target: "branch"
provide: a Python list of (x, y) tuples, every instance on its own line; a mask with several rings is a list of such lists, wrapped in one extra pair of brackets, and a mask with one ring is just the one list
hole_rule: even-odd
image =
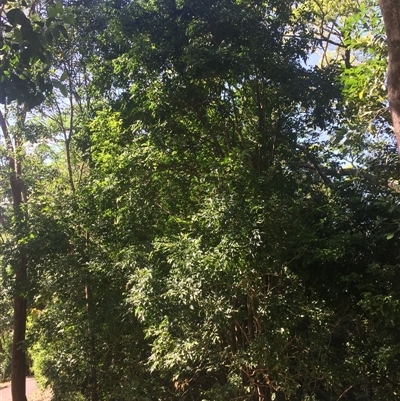
[(328, 37), (326, 37), (323, 35), (322, 34), (319, 40), (322, 42), (326, 42), (335, 46), (342, 48), (346, 48), (346, 45), (343, 44), (335, 41), (329, 38), (330, 34)]
[[(317, 164), (304, 162), (300, 164), (300, 167), (316, 171), (322, 178), (321, 174), (326, 177), (349, 177), (349, 176), (353, 177), (360, 176), (368, 180), (373, 181), (377, 179), (377, 177), (363, 169), (349, 168), (342, 168), (334, 169), (325, 167)], [(398, 185), (396, 180), (390, 180), (382, 179), (378, 181), (380, 185), (386, 186), (392, 190), (400, 193), (400, 186)], [(378, 169), (384, 170), (386, 166), (383, 165), (375, 167)]]
[(301, 145), (297, 145), (298, 149), (302, 150), (309, 158), (312, 164), (311, 168), (317, 171), (326, 186), (331, 188), (333, 185), (332, 181), (329, 179), (318, 162), (316, 158), (313, 154), (308, 151), (308, 149)]
[(320, 164), (301, 163), (300, 167), (316, 171), (320, 174), (322, 173), (323, 175), (328, 176), (342, 177), (345, 176), (355, 176), (361, 171), (354, 168), (350, 168), (342, 169), (344, 168), (336, 169), (330, 169), (320, 165)]
[(1, 110), (0, 111), (0, 126), (3, 132), (3, 135), (6, 143), (6, 147), (8, 151), (12, 154), (14, 154), (14, 148), (8, 129), (6, 121)]

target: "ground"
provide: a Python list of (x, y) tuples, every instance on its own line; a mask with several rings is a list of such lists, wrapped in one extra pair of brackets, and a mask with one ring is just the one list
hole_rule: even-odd
[[(29, 378), (31, 379), (27, 379), (27, 387), (28, 401), (51, 401), (51, 391), (49, 390), (42, 391), (37, 388), (33, 378)], [(11, 391), (10, 387), (11, 383), (9, 382), (0, 383), (0, 400), (5, 401), (11, 400)]]
[(34, 394), (28, 397), (28, 401), (51, 401), (51, 391), (49, 390), (45, 390), (43, 393), (41, 390), (37, 390)]

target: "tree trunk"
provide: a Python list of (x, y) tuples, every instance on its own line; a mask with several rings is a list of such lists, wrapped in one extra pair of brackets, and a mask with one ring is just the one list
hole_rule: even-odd
[(393, 127), (395, 134), (399, 151), (400, 151), (400, 0), (379, 0), (379, 4), (383, 17), (385, 25), (387, 37), (388, 51), (389, 57), (387, 79), (389, 106), (391, 114)]
[[(27, 302), (25, 297), (18, 295), (16, 295), (14, 299), (14, 316), (12, 352), (12, 366), (11, 379), (12, 401), (26, 401), (26, 357), (24, 345), (26, 326), (26, 318)], [(20, 276), (16, 281), (20, 281), (25, 277), (26, 279), (26, 266), (21, 266), (21, 269), (18, 275)]]
[(92, 318), (91, 303), (92, 297), (91, 288), (89, 285), (85, 285), (85, 294), (87, 311), (88, 333), (90, 344), (90, 367), (89, 380), (88, 395), (87, 399), (91, 401), (98, 401), (99, 399), (98, 391), (97, 386), (97, 374), (95, 352), (95, 340), (92, 325)]
[[(13, 332), (11, 374), (11, 389), (13, 401), (26, 401), (26, 356), (24, 343), (26, 331), (27, 303), (25, 295), (27, 287), (27, 259), (22, 250), (19, 251), (19, 259), (14, 267), (15, 277), (15, 285), (13, 305)], [(17, 151), (21, 145), (21, 141), (19, 137), (14, 137), (14, 143), (9, 133), (6, 121), (0, 110), (0, 126), (2, 130), (8, 153), (9, 174), (10, 184), (12, 195), (16, 236), (18, 241), (24, 234), (24, 229), (26, 222), (26, 214), (23, 208), (26, 198), (24, 186), (21, 175), (22, 171), (21, 163), (16, 157)], [(19, 123), (24, 123), (26, 111), (24, 105), (21, 110)]]
[[(13, 401), (26, 401), (26, 386), (25, 382), (26, 370), (26, 355), (24, 341), (25, 341), (27, 310), (27, 301), (25, 295), (27, 288), (27, 260), (21, 249), (18, 264), (15, 268), (15, 292), (13, 305), (14, 309), (12, 355), (11, 388)], [(23, 209), (24, 197), (24, 187), (20, 176), (21, 172), (21, 166), (19, 161), (13, 160), (15, 170), (11, 172), (11, 176), (10, 180), (13, 197), (14, 215), (18, 239), (23, 235), (26, 222), (26, 217)]]

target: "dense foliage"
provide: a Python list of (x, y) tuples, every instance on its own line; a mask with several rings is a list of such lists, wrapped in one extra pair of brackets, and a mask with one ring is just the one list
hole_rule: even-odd
[[(399, 165), (385, 100), (386, 45), (378, 9), (372, 1), (344, 2), (336, 7), (325, 1), (258, 0), (102, 1), (79, 0), (44, 6), (36, 22), (29, 22), (36, 33), (51, 27), (39, 58), (32, 53), (26, 62), (41, 64), (28, 79), (36, 82), (33, 109), (21, 120), (9, 118), (11, 138), (20, 138), (14, 154), (24, 165), (22, 177), (28, 197), (22, 206), (24, 227), (17, 234), (8, 185), (3, 184), (1, 213), (3, 283), (0, 352), (8, 362), (6, 339), (10, 329), (6, 300), (17, 292), (29, 302), (28, 336), (24, 344), (32, 360), (35, 378), (52, 387), (55, 400), (177, 400), (328, 401), (397, 400), (399, 391), (400, 288), (397, 280), (399, 229)], [(2, 48), (2, 54), (22, 64), (30, 42)], [(21, 291), (12, 264), (23, 255), (27, 259), (28, 279)], [(15, 41), (21, 24), (5, 14), (5, 43)], [(24, 96), (1, 99), (9, 116), (24, 107)], [(8, 177), (8, 147), (2, 150), (2, 177)]]

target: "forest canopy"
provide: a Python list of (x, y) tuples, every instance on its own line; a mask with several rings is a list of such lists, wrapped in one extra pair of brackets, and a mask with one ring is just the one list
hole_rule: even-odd
[(51, 387), (54, 401), (228, 401), (384, 401), (399, 399), (400, 323), (399, 244), (400, 240), (399, 169), (393, 97), (387, 95), (388, 62), (394, 63), (379, 5), (373, 0), (267, 0), (80, 0), (55, 2), (0, 0), (0, 154), (1, 313), (0, 324), (0, 375), (13, 381), (13, 401), (25, 401), (25, 371), (30, 370), (41, 385)]

